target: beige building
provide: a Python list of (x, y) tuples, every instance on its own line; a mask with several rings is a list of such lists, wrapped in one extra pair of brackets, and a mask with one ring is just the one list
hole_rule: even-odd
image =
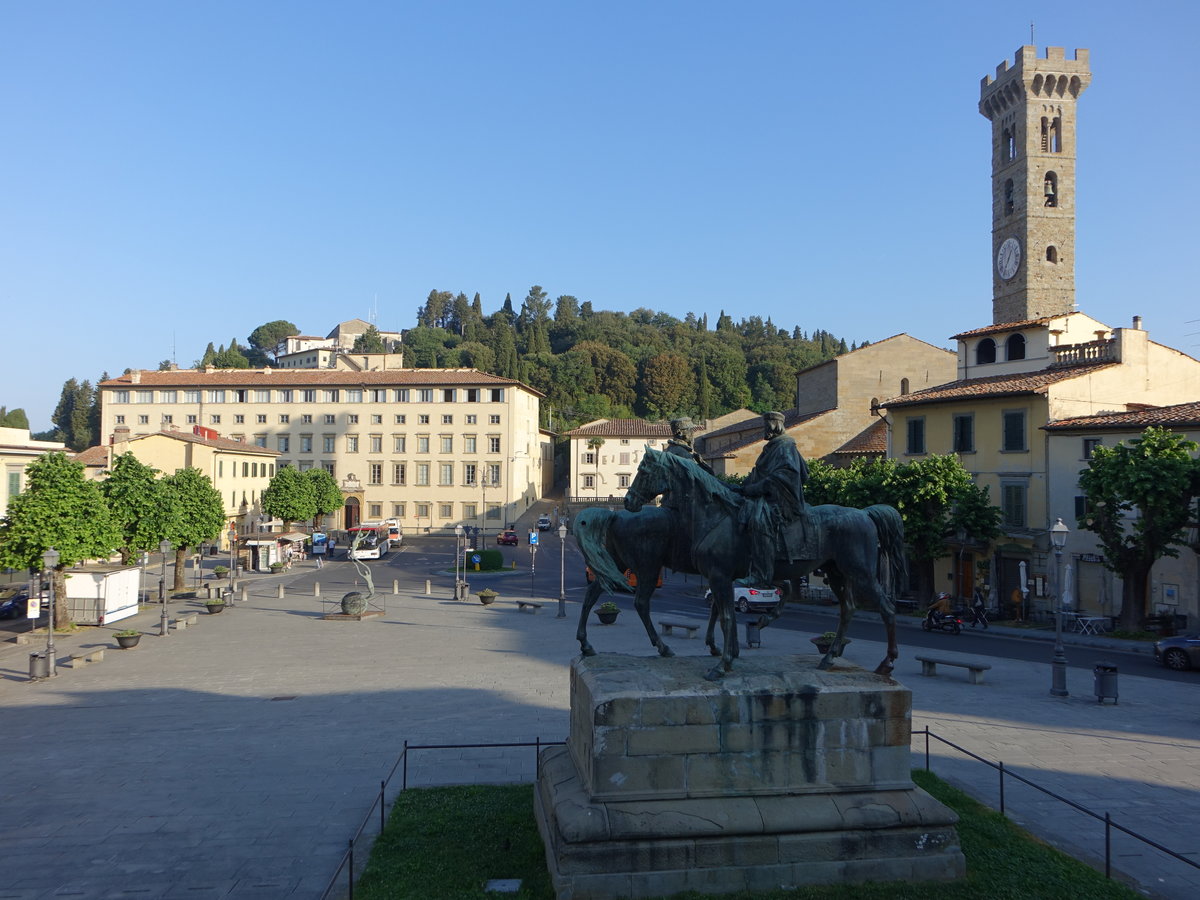
[(662, 450), (672, 435), (667, 423), (653, 423), (638, 419), (599, 419), (564, 434), (569, 440), (570, 479), (568, 493), (572, 503), (620, 503), (634, 477), (645, 448)]
[[(955, 381), (884, 400), (889, 426), (889, 456), (908, 461), (929, 454), (955, 453), (1001, 509), (1003, 536), (991, 547), (966, 538), (936, 571), (937, 584), (965, 597), (986, 578), (993, 601), (1008, 604), (1014, 590), (1028, 589), (1034, 611), (1047, 608), (1055, 581), (1047, 531), (1059, 516), (1072, 528), (1066, 553), (1078, 556), (1096, 553), (1093, 535), (1074, 529), (1074, 489), (1083, 460), (1078, 439), (1058, 447), (1056, 422), (1122, 414), (1143, 407), (1190, 403), (1200, 396), (1200, 361), (1150, 339), (1136, 315), (1129, 327), (1115, 329), (1075, 310), (1074, 281), (1075, 140), (1076, 100), (1090, 80), (1087, 50), (1078, 50), (1070, 61), (1061, 48), (1050, 48), (1041, 60), (1033, 47), (1022, 47), (1013, 66), (1003, 64), (982, 84), (980, 110), (992, 123), (993, 254), (993, 324), (957, 334), (957, 368)], [(1093, 601), (1090, 587), (1085, 587), (1085, 604)]]
[[(797, 377), (797, 406), (785, 412), (785, 431), (795, 439), (802, 455), (808, 459), (823, 459), (835, 465), (848, 465), (853, 458), (884, 454), (886, 428), (877, 409), (880, 399), (937, 385), (953, 378), (956, 364), (954, 354), (903, 333), (846, 353), (800, 372)], [(698, 442), (705, 458), (717, 473), (743, 475), (751, 471), (763, 446), (763, 428), (761, 416), (750, 414), (733, 424), (706, 433)]]
[(325, 467), (341, 485), (347, 501), (335, 527), (396, 517), (407, 532), (451, 529), (459, 523), (493, 531), (523, 512), (539, 495), (552, 462), (550, 437), (538, 428), (540, 393), (518, 382), (468, 369), (399, 369), (386, 366), (390, 354), (358, 355), (362, 368), (135, 371), (100, 383), (101, 435), (106, 438), (125, 426), (134, 438), (176, 427), (185, 433), (200, 425), (227, 439), (277, 452), (278, 466)]
[[(1076, 472), (1076, 478), (1053, 478), (1048, 485), (1048, 507), (1072, 529), (1063, 556), (1063, 564), (1072, 566), (1073, 607), (1083, 614), (1110, 616), (1119, 613), (1122, 594), (1121, 579), (1102, 565), (1102, 553), (1091, 532), (1077, 528), (1077, 523), (1086, 518), (1086, 503), (1077, 479), (1097, 445), (1111, 446), (1138, 438), (1145, 429), (1152, 426), (1169, 429), (1200, 444), (1200, 401), (1169, 406), (1060, 419), (1045, 426), (1049, 472)], [(1152, 568), (1148, 596), (1149, 612), (1184, 615), (1193, 628), (1200, 619), (1200, 528), (1193, 527), (1187, 537), (1190, 546), (1178, 547), (1179, 557), (1162, 557)]]
[(278, 522), (262, 512), (260, 498), (276, 471), (277, 451), (221, 437), (216, 431), (197, 425), (189, 432), (178, 431), (171, 427), (156, 433), (134, 436), (127, 425), (117, 425), (109, 443), (91, 448), (76, 455), (75, 460), (85, 463), (87, 475), (94, 480), (106, 479), (116, 458), (130, 452), (142, 463), (168, 475), (185, 468), (195, 468), (208, 477), (223, 499), (227, 525), (220, 537), (221, 547), (228, 549), (228, 529), (231, 525), (239, 534), (268, 530)]
[(32, 440), (29, 429), (0, 427), (0, 461), (3, 465), (4, 475), (3, 483), (0, 487), (0, 514), (6, 513), (10, 499), (25, 490), (26, 486), (25, 470), (28, 464), (44, 453), (58, 451), (65, 451), (65, 445), (60, 442)]

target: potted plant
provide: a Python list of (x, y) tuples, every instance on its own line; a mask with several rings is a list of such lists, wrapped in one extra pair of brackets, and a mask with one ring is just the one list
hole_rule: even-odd
[(212, 598), (206, 601), (205, 605), (209, 614), (216, 614), (220, 613), (224, 610), (226, 603), (224, 599), (219, 597), (215, 598)]
[(607, 625), (615, 623), (620, 609), (616, 603), (612, 601), (606, 601), (597, 608), (596, 614), (601, 624)]
[(130, 649), (136, 647), (140, 641), (141, 631), (130, 629), (120, 631), (113, 633), (121, 649)]
[(498, 595), (498, 593), (490, 588), (486, 588), (476, 593), (482, 605), (490, 605)]
[(222, 578), (229, 573), (229, 568), (222, 565), (218, 565), (213, 568), (213, 577), (217, 579)]
[(269, 568), (272, 574), (278, 574), (286, 567), (286, 563), (281, 561), (277, 561), (269, 564)]
[[(824, 654), (828, 652), (837, 635), (836, 631), (826, 631), (820, 635), (810, 638), (820, 653)], [(851, 642), (848, 637), (843, 639), (843, 646)]]

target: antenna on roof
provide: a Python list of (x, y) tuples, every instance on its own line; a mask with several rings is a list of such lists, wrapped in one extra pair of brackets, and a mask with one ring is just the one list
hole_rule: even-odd
[(1034, 35), (1034, 23), (1032, 20), (1030, 23), (1030, 44), (1036, 46), (1036, 43)]

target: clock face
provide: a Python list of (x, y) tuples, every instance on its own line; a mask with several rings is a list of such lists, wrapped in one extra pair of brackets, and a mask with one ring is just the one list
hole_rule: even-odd
[(1001, 245), (997, 253), (996, 264), (998, 274), (1004, 280), (1010, 280), (1016, 273), (1019, 267), (1021, 256), (1020, 242), (1014, 237), (1009, 237)]

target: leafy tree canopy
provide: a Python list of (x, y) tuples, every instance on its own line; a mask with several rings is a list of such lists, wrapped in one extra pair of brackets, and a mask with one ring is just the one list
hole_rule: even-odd
[(106, 479), (99, 483), (100, 490), (106, 501), (114, 523), (121, 535), (120, 549), (123, 561), (127, 564), (134, 562), (139, 551), (155, 550), (167, 531), (167, 523), (163, 517), (163, 508), (157, 477), (159, 471), (140, 462), (134, 454), (126, 452), (117, 457)]
[(315, 481), (307, 478), (295, 468), (290, 465), (279, 468), (268, 486), (263, 492), (260, 500), (263, 511), (272, 516), (283, 520), (288, 525), (294, 522), (313, 519), (318, 513)]
[(285, 338), (301, 334), (300, 329), (291, 322), (284, 320), (275, 320), (259, 326), (250, 333), (248, 340), (250, 348), (277, 359), (283, 349)]
[(29, 422), (26, 413), (22, 408), (16, 408), (10, 411), (5, 407), (0, 406), (0, 427), (16, 428), (21, 429), (29, 429)]
[(303, 472), (304, 479), (312, 485), (315, 504), (315, 515), (327, 515), (333, 513), (341, 507), (344, 499), (342, 492), (333, 476), (323, 468), (314, 468)]

